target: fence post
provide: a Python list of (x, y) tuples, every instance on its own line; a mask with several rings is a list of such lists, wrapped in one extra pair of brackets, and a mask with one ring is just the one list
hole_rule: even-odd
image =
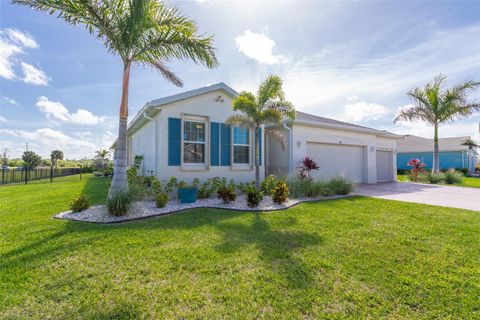
[(2, 185), (4, 185), (5, 177), (5, 169), (2, 169)]
[(50, 182), (53, 182), (53, 165), (51, 165), (50, 170)]
[(27, 167), (25, 170), (25, 184), (27, 184), (28, 180), (28, 173), (29, 169)]
[(79, 168), (80, 166), (80, 182), (82, 179), (82, 167), (80, 164)]

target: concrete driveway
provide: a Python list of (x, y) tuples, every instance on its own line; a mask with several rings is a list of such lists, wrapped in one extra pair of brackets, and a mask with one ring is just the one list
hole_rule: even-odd
[(435, 185), (400, 182), (388, 182), (369, 185), (363, 184), (356, 187), (355, 194), (372, 197), (409, 202), (434, 205), (480, 211), (480, 188), (473, 188), (459, 187), (440, 185)]

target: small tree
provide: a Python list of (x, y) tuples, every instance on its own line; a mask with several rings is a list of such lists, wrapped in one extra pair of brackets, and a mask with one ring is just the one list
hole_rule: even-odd
[(424, 168), (425, 168), (425, 164), (418, 159), (411, 159), (407, 164), (407, 166), (412, 167), (409, 174), (410, 180), (413, 182), (417, 182), (419, 178), (420, 175), (425, 173), (426, 172)]
[(255, 183), (258, 189), (260, 185), (259, 143), (260, 137), (260, 127), (265, 126), (265, 133), (279, 141), (284, 149), (285, 145), (285, 139), (279, 130), (282, 124), (282, 120), (287, 119), (294, 120), (296, 115), (294, 106), (289, 102), (285, 100), (285, 96), (282, 87), (282, 81), (280, 77), (271, 74), (266, 80), (261, 83), (256, 96), (252, 93), (243, 91), (233, 100), (232, 105), (234, 111), (239, 111), (243, 113), (242, 115), (233, 115), (226, 121), (230, 125), (253, 129), (255, 137), (254, 157), (255, 161)]
[(319, 170), (319, 166), (318, 165), (313, 159), (308, 156), (307, 156), (301, 161), (300, 172), (299, 170), (299, 175), (302, 180), (310, 180), (312, 179), (311, 175), (311, 171), (315, 170)]
[(57, 164), (58, 160), (62, 160), (64, 159), (64, 155), (62, 151), (58, 150), (53, 150), (51, 153), (50, 157), (51, 163), (52, 168), (57, 166)]
[(480, 144), (477, 143), (477, 142), (470, 138), (469, 138), (465, 140), (461, 143), (461, 145), (466, 146), (468, 146), (470, 150), (477, 149), (475, 148), (480, 148)]
[(110, 151), (109, 151), (105, 149), (101, 149), (95, 152), (95, 158), (98, 162), (100, 165), (101, 170), (105, 172), (107, 166), (110, 159)]
[(25, 151), (22, 156), (23, 164), (26, 169), (30, 170), (35, 168), (40, 164), (42, 159), (39, 155), (32, 151)]

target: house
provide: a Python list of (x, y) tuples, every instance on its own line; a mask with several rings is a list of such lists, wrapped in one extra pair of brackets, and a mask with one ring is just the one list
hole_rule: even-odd
[[(171, 176), (188, 181), (194, 178), (226, 177), (245, 182), (254, 180), (255, 175), (254, 160), (254, 136), (252, 130), (236, 127), (232, 128), (224, 123), (228, 118), (236, 113), (232, 109), (232, 100), (238, 93), (224, 83), (216, 84), (148, 102), (135, 116), (129, 124), (127, 131), (127, 143), (128, 165), (132, 164), (135, 155), (142, 155), (144, 159), (142, 171), (144, 175), (153, 174), (163, 181)], [(300, 112), (294, 122), (286, 121), (283, 125), (282, 131), (287, 141), (287, 146), (284, 151), (278, 142), (266, 136), (263, 129), (260, 136), (260, 170), (262, 179), (269, 174), (275, 174), (281, 176), (296, 175), (300, 161), (307, 155), (313, 158), (320, 166), (320, 170), (314, 174), (316, 178), (328, 178), (341, 175), (351, 179), (358, 183), (375, 183), (379, 181), (396, 181), (396, 142), (403, 137), (388, 132), (351, 124)]]
[[(467, 146), (463, 146), (462, 142), (471, 137), (465, 136), (459, 137), (439, 138), (439, 159), (440, 169), (448, 169), (452, 168), (459, 169), (466, 169), (473, 172), (476, 164), (477, 152)], [(434, 144), (433, 139), (425, 138), (413, 135), (407, 135), (406, 137), (398, 142), (397, 153), (397, 159), (398, 169), (411, 169), (407, 165), (408, 161), (414, 158), (420, 160), (427, 165), (426, 167), (431, 168), (433, 164), (433, 150)]]

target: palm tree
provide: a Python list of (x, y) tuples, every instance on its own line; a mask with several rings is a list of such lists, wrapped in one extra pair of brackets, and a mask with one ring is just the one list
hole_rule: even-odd
[(470, 150), (472, 150), (476, 148), (480, 148), (480, 144), (479, 144), (472, 139), (470, 138), (468, 138), (462, 142), (461, 145), (466, 146), (468, 146)]
[(255, 159), (255, 183), (258, 188), (260, 184), (259, 153), (259, 136), (261, 127), (265, 125), (265, 133), (276, 139), (281, 143), (283, 148), (285, 148), (285, 139), (279, 130), (282, 124), (283, 117), (286, 117), (291, 120), (295, 119), (295, 110), (293, 105), (289, 102), (285, 100), (281, 78), (273, 74), (260, 84), (256, 97), (253, 93), (245, 91), (241, 92), (232, 102), (233, 110), (242, 112), (244, 115), (233, 115), (226, 122), (231, 125), (254, 129), (255, 141), (254, 153)]
[(196, 63), (200, 63), (210, 68), (214, 67), (218, 64), (212, 47), (213, 37), (200, 34), (195, 23), (186, 17), (176, 8), (169, 8), (157, 0), (12, 0), (13, 3), (23, 5), (52, 14), (56, 14), (70, 24), (75, 25), (79, 24), (84, 25), (89, 32), (101, 40), (109, 52), (119, 56), (123, 63), (123, 80), (119, 116), (119, 130), (114, 168), (115, 172), (109, 192), (109, 197), (126, 190), (128, 186), (126, 171), (126, 135), (128, 112), (128, 103), (129, 81), (131, 66), (135, 64), (150, 66), (159, 71), (166, 80), (177, 86), (182, 86), (182, 81), (165, 65), (173, 58), (184, 60), (192, 60)]
[(53, 150), (51, 153), (50, 157), (51, 161), (51, 166), (52, 168), (56, 167), (58, 160), (62, 160), (64, 159), (64, 155), (62, 151), (60, 150)]
[(101, 164), (101, 166), (104, 171), (106, 170), (106, 164), (110, 158), (110, 151), (109, 151), (105, 149), (100, 149), (96, 151), (95, 152), (95, 158), (99, 160)]
[(415, 88), (406, 94), (412, 99), (414, 106), (401, 110), (395, 117), (394, 122), (403, 121), (414, 121), (418, 120), (426, 122), (434, 127), (434, 156), (432, 170), (433, 173), (439, 173), (439, 156), (438, 129), (440, 124), (451, 122), (457, 119), (467, 117), (480, 110), (480, 104), (473, 102), (467, 101), (467, 94), (480, 86), (480, 82), (476, 82), (470, 80), (447, 89), (443, 89), (443, 84), (447, 76), (439, 74), (433, 81), (426, 84), (424, 88)]

